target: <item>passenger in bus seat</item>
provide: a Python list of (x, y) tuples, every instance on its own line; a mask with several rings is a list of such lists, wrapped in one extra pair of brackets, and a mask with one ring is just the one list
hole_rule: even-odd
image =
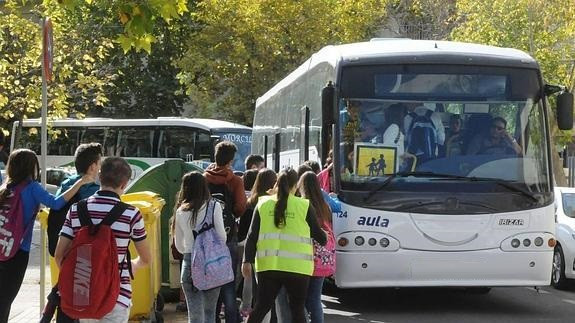
[(520, 155), (522, 152), (522, 148), (512, 136), (506, 131), (507, 121), (501, 117), (495, 117), (492, 121), (489, 130), (475, 136), (473, 140), (472, 140), (468, 149), (468, 155)]
[(406, 157), (404, 144), (405, 140), (405, 136), (403, 126), (403, 122), (405, 114), (406, 108), (402, 103), (396, 103), (388, 107), (385, 111), (385, 120), (383, 138), (383, 142), (384, 146), (396, 148), (396, 163), (394, 172), (399, 171), (401, 165)]
[(447, 157), (454, 156), (463, 155), (464, 141), (464, 134), (461, 128), (462, 124), (461, 116), (458, 114), (454, 114), (450, 116), (449, 124), (449, 128), (446, 135), (445, 156)]

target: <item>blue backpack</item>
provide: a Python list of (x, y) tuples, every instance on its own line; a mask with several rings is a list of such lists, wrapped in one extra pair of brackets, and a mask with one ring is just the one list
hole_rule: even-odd
[(222, 286), (230, 282), (234, 281), (234, 275), (231, 256), (225, 240), (218, 236), (214, 226), (214, 211), (215, 203), (219, 203), (214, 199), (210, 199), (207, 204), (206, 211), (206, 215), (204, 221), (198, 225), (194, 231), (195, 240), (192, 255), (191, 275), (194, 287), (200, 290), (207, 290)]
[(422, 116), (413, 112), (408, 113), (412, 117), (412, 121), (407, 132), (408, 143), (407, 144), (407, 151), (417, 157), (417, 162), (420, 163), (437, 157), (437, 150), (438, 146), (437, 139), (437, 130), (431, 119), (433, 112), (434, 111), (429, 110)]

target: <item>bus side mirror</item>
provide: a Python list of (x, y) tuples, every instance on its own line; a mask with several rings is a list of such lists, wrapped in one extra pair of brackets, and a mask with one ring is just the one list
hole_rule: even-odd
[(334, 107), (335, 89), (333, 84), (330, 80), (327, 85), (322, 89), (322, 115), (323, 125), (330, 125), (335, 122), (334, 113)]
[(571, 130), (573, 127), (573, 108), (574, 98), (572, 93), (565, 91), (557, 96), (557, 118), (558, 126), (560, 130)]

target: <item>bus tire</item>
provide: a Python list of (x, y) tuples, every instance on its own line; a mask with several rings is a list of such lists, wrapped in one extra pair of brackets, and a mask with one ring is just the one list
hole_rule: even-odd
[(568, 280), (565, 275), (565, 263), (563, 251), (561, 245), (558, 244), (554, 249), (552, 270), (551, 281), (551, 285), (557, 289), (566, 289), (568, 286)]

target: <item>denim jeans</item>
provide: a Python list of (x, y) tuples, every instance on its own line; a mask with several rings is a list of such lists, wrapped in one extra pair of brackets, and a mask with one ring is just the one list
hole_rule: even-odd
[(309, 283), (307, 296), (305, 305), (307, 310), (310, 315), (311, 323), (323, 323), (323, 310), (321, 300), (322, 290), (324, 279), (324, 277), (311, 277)]
[[(236, 299), (236, 289), (235, 280), (221, 287), (220, 294), (217, 304), (218, 314), (223, 302), (225, 309), (225, 323), (240, 323), (240, 316), (238, 306)], [(229, 249), (232, 260), (232, 267), (234, 270), (234, 277), (237, 273), (236, 271), (238, 259), (237, 254), (237, 241), (235, 242), (228, 242), (227, 245)], [(220, 322), (219, 316), (216, 316), (216, 322)]]
[(181, 281), (185, 296), (187, 305), (188, 317), (188, 323), (213, 323), (216, 315), (216, 306), (220, 290), (220, 288), (215, 288), (210, 290), (204, 291), (197, 290), (193, 285), (191, 277), (191, 253), (186, 253), (184, 257), (181, 274)]
[(291, 309), (290, 308), (287, 292), (285, 287), (282, 287), (279, 291), (278, 295), (276, 297), (275, 304), (277, 323), (291, 323), (292, 321)]

